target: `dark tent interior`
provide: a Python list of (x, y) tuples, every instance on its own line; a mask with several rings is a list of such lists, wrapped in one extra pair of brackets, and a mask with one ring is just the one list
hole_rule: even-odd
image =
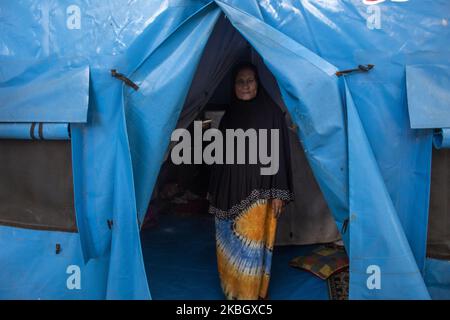
[(432, 158), (431, 178), (430, 189), (429, 222), (428, 227), (427, 252), (427, 257), (432, 258), (446, 260), (450, 260), (450, 173), (450, 149), (433, 149)]

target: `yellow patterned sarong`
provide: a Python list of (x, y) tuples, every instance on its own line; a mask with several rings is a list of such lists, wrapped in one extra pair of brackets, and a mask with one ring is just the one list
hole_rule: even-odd
[(270, 200), (259, 200), (242, 212), (236, 218), (229, 220), (224, 220), (216, 218), (216, 244), (218, 267), (222, 288), (227, 299), (251, 300), (262, 299), (267, 299), (270, 276), (271, 263), (276, 231), (277, 221), (273, 212)]

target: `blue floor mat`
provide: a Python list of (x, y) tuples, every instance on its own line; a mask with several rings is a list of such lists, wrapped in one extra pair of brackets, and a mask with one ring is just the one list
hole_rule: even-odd
[(442, 260), (427, 258), (425, 264), (424, 279), (431, 297), (434, 300), (450, 300), (450, 261)]
[[(214, 219), (209, 215), (183, 216), (166, 214), (158, 217), (158, 225), (142, 231), (141, 238), (145, 265), (150, 289), (153, 299), (162, 300), (170, 299), (175, 300), (209, 300), (224, 299), (218, 277), (215, 250), (215, 240)], [(269, 292), (269, 299), (298, 300), (328, 300), (328, 291), (326, 282), (308, 272), (293, 268), (288, 265), (291, 259), (309, 250), (311, 246), (275, 246), (272, 264), (272, 274)]]

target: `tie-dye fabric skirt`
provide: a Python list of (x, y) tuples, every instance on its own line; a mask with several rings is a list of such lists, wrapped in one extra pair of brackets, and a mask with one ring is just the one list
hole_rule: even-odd
[(270, 276), (271, 264), (273, 249), (275, 238), (277, 221), (273, 212), (270, 200), (258, 200), (248, 209), (240, 213), (236, 218), (229, 220), (224, 220), (216, 218), (215, 222), (216, 226), (216, 245), (219, 274), (223, 291), (227, 299), (251, 300), (262, 299), (267, 299)]

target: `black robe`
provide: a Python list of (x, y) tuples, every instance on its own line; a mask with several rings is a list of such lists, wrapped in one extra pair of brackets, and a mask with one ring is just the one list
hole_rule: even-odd
[[(220, 219), (232, 219), (261, 199), (280, 199), (286, 201), (293, 201), (293, 193), (288, 130), (283, 112), (273, 101), (261, 85), (256, 97), (249, 101), (238, 100), (235, 96), (233, 101), (221, 120), (219, 129), (222, 133), (224, 142), (224, 148), (223, 152), (224, 164), (212, 164), (208, 196), (210, 203), (209, 212)], [(257, 156), (257, 164), (249, 164), (249, 146), (247, 140), (245, 145), (246, 155), (246, 164), (236, 164), (236, 142), (235, 146), (235, 159), (234, 164), (226, 164), (226, 138), (225, 129), (240, 129), (245, 131), (250, 128), (256, 129), (259, 144), (260, 138), (258, 129), (268, 129), (267, 138), (267, 155), (271, 154), (270, 135), (270, 129), (279, 129), (279, 165), (278, 172), (273, 175), (262, 175), (260, 169), (270, 165), (262, 165)]]

